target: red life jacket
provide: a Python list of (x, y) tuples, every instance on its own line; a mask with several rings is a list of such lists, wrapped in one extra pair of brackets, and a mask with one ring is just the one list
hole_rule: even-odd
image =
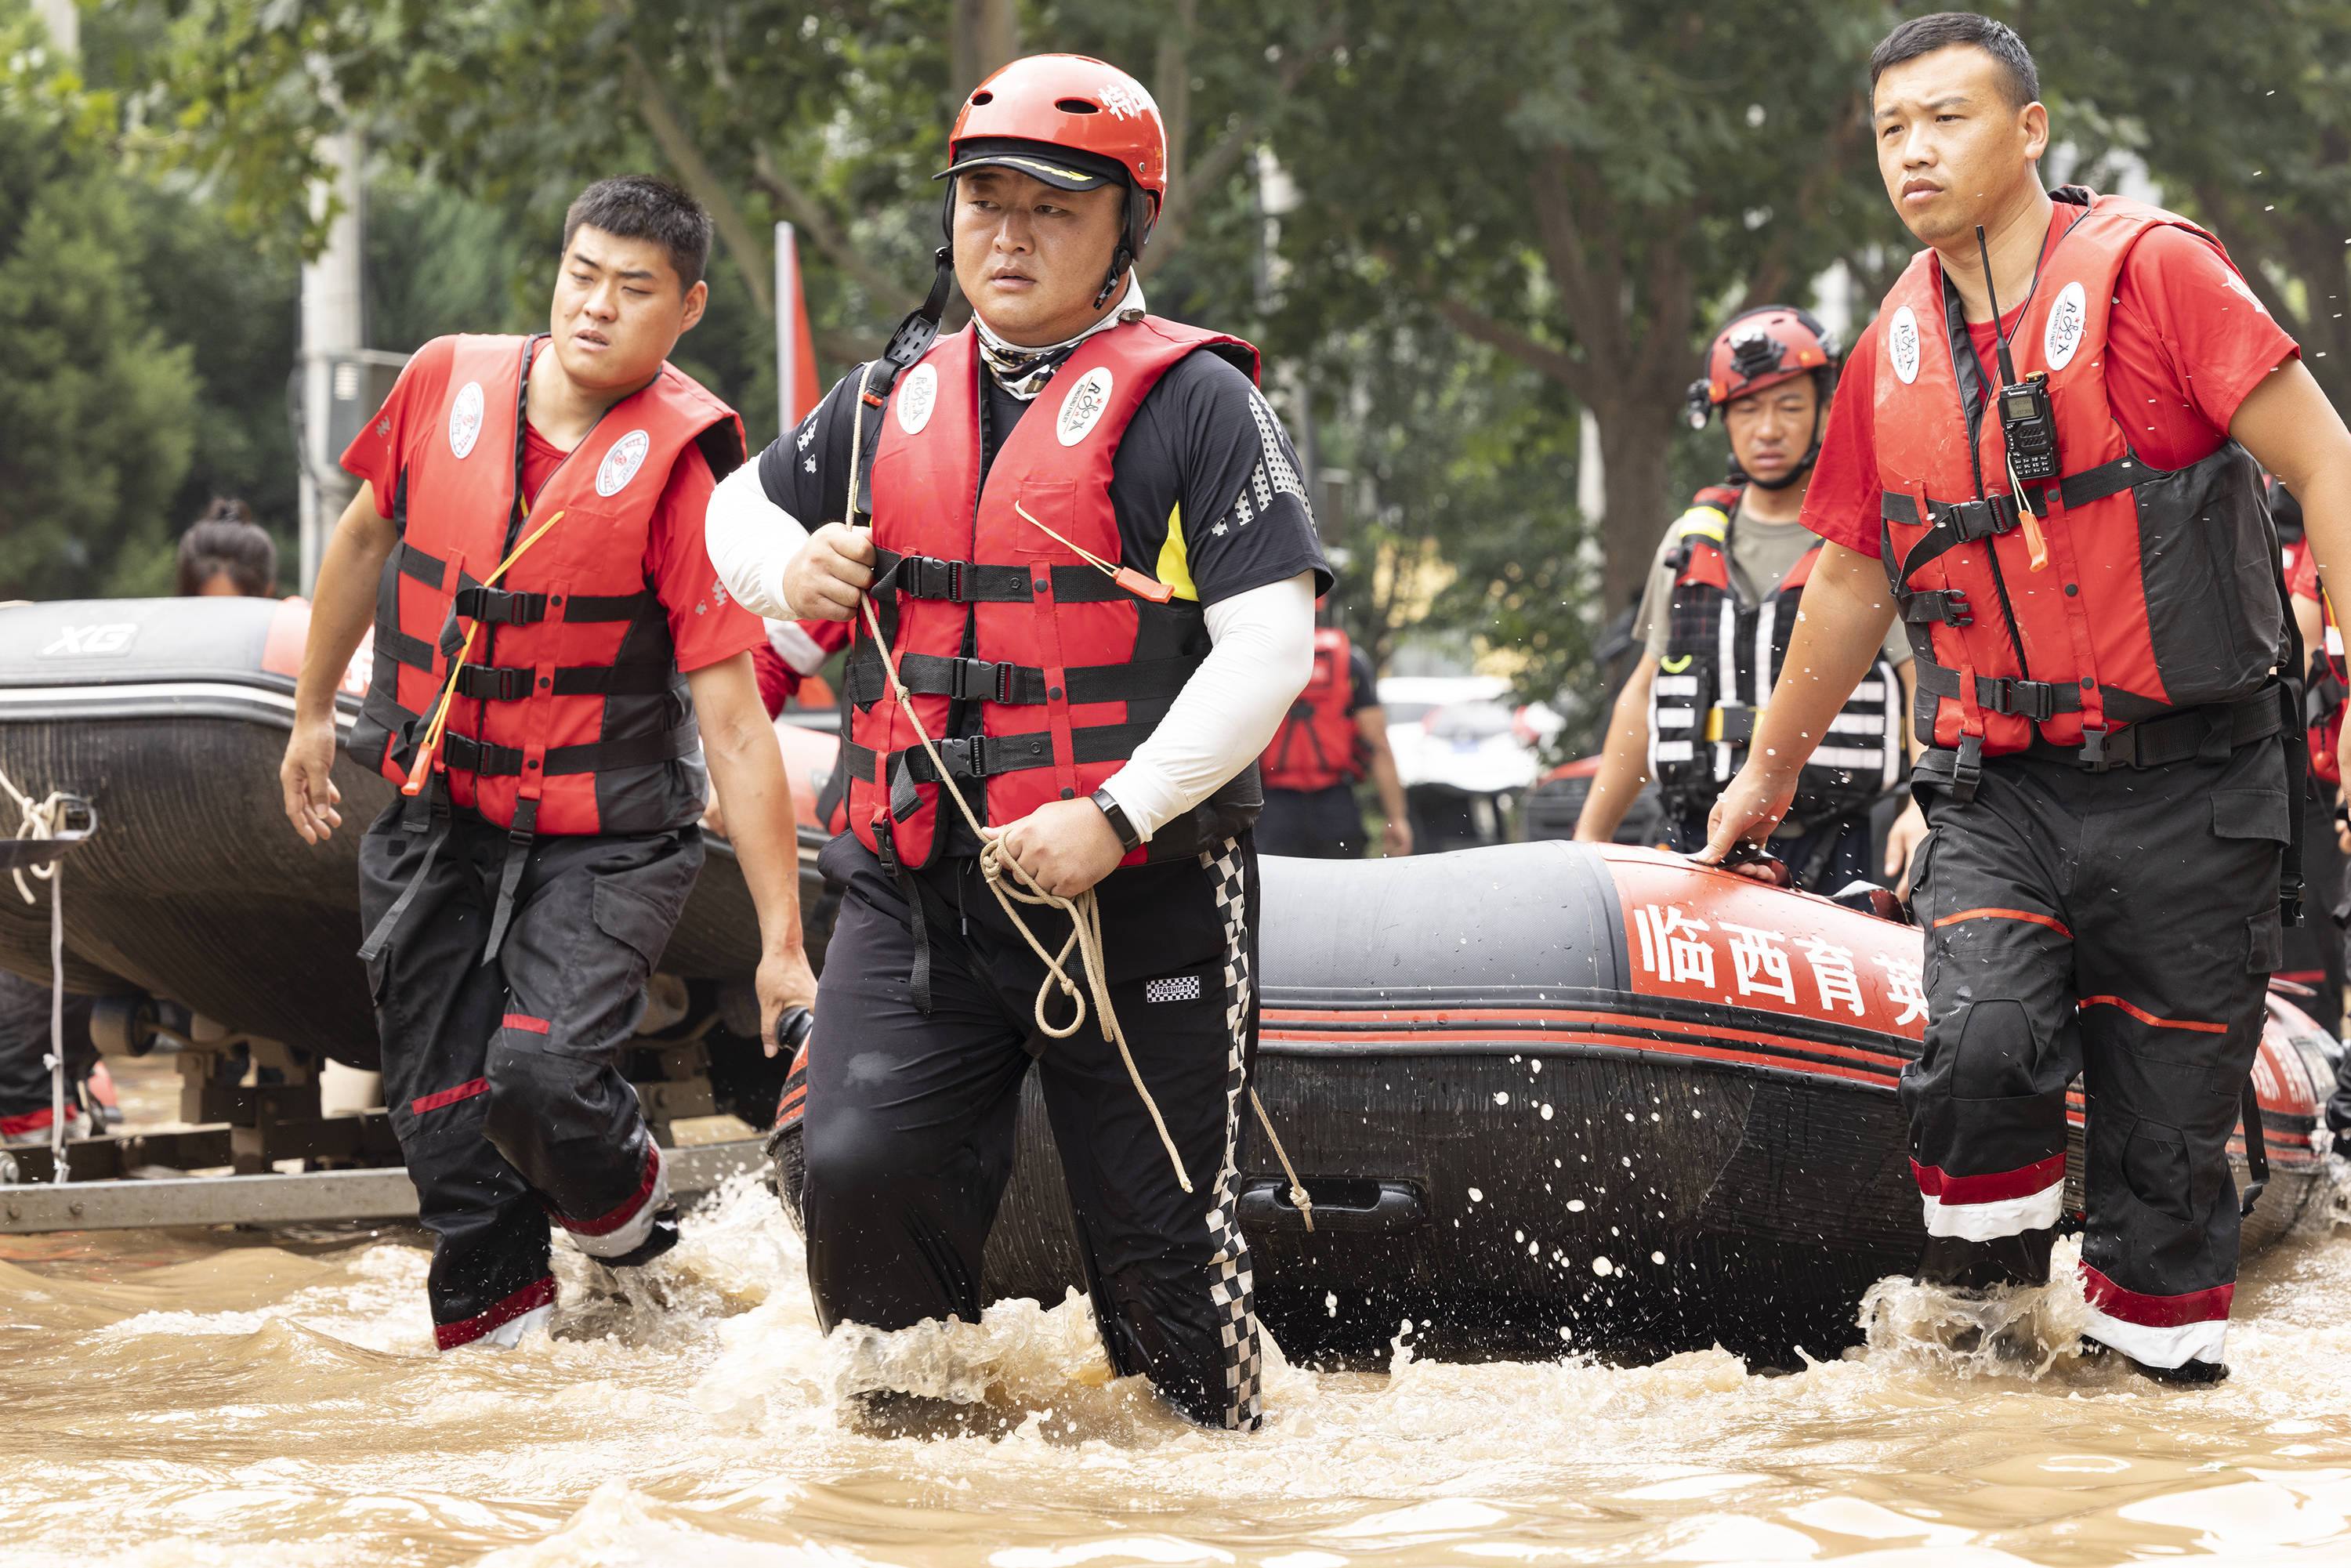
[[(535, 338), (459, 336), (435, 434), (411, 455), (397, 481), (393, 518), (402, 537), (381, 577), (374, 641), (374, 677), (349, 743), (353, 757), (402, 781), (469, 622), (479, 626), (437, 754), (453, 803), (527, 832), (578, 834), (665, 831), (696, 821), (707, 794), (691, 702), (675, 664), (667, 615), (643, 574), (650, 526), (674, 465), (693, 443), (720, 477), (744, 461), (744, 433), (733, 412), (667, 364), (650, 386), (612, 407), (518, 516), (525, 375)], [(559, 512), (563, 517), (489, 590), (480, 584), (517, 542)]]
[[(938, 340), (866, 417), (883, 422), (871, 475), (877, 578), (869, 591), (886, 642), (923, 724), (972, 807), (987, 824), (1009, 824), (1048, 801), (1085, 797), (1109, 779), (1156, 726), (1209, 647), (1200, 605), (1182, 600), (1156, 605), (1121, 588), (1071, 545), (1117, 564), (1123, 547), (1109, 489), (1117, 444), (1151, 387), (1185, 355), (1204, 349), (1225, 353), (1256, 377), (1257, 351), (1241, 340), (1147, 317), (1086, 339), (1003, 441), (981, 484), (980, 362), (972, 329)], [(890, 866), (930, 864), (948, 842), (942, 815), (960, 821), (882, 667), (882, 656), (861, 616), (843, 680), (852, 731), (842, 754), (851, 829)], [(1186, 819), (1168, 823), (1121, 863), (1183, 857), (1248, 826), (1261, 798), (1254, 764)]]
[(1283, 719), (1260, 764), (1266, 788), (1297, 791), (1315, 791), (1363, 779), (1366, 770), (1358, 727), (1350, 707), (1353, 691), (1350, 641), (1343, 629), (1321, 628), (1314, 633), (1313, 669), (1308, 683)]
[[(1786, 656), (1802, 592), (1821, 552), (1818, 542), (1802, 555), (1779, 584), (1752, 605), (1742, 605), (1731, 586), (1729, 542), (1739, 491), (1708, 487), (1674, 526), (1679, 543), (1667, 559), (1677, 575), (1667, 614), (1667, 647), (1651, 684), (1649, 769), (1668, 806), (1681, 815), (1703, 818), (1743, 761)], [(1899, 675), (1881, 654), (1831, 724), (1831, 732), (1802, 768), (1788, 820), (1807, 828), (1859, 812), (1900, 779), (1903, 763)]]
[(1879, 336), (1887, 358), (1876, 377), (1875, 437), (1883, 497), (1884, 559), (1917, 654), (1919, 729), (1937, 747), (1959, 747), (1962, 775), (1978, 757), (2024, 751), (2039, 737), (2093, 766), (2130, 759), (2137, 744), (2110, 745), (2108, 733), (2190, 706), (2231, 704), (2260, 692), (2286, 647), (2276, 542), (2252, 459), (2232, 441), (2181, 471), (2158, 471), (2137, 456), (2109, 405), (2103, 367), (2117, 279), (2133, 245), (2156, 226), (2179, 227), (2220, 249), (2219, 241), (2182, 218), (2140, 203), (2068, 189), (2056, 195), (2089, 209), (2067, 228), (2062, 206), (2010, 346), (2018, 375), (2048, 371), (2063, 478), (2038, 483), (2047, 569), (2031, 570), (2027, 532), (2018, 520), (1996, 398), (1997, 364), (1978, 364), (1959, 298), (1930, 248), (1918, 254), (1885, 300)]

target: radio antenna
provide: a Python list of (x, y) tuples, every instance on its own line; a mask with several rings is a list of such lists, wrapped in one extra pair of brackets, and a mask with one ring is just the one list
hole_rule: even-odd
[(1984, 227), (1980, 225), (1974, 228), (1979, 244), (1985, 286), (1992, 314), (1997, 347), (1998, 366), (2003, 385), (2015, 384), (2016, 379), (2009, 349), (2008, 339), (2001, 325), (2001, 313), (1993, 280)]

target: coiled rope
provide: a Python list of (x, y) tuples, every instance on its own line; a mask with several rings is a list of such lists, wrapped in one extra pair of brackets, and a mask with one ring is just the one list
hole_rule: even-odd
[[(1000, 834), (984, 826), (954, 779), (919, 716), (870, 594), (860, 600), (865, 625), (881, 656), (900, 711), (905, 715), (945, 789), (982, 846), (979, 862), (984, 879), (1014, 926), (1047, 968), (1032, 1009), (1038, 1029), (1050, 1039), (1064, 1040), (1073, 1036), (1085, 1020), (1089, 993), (1104, 1036), (1116, 1047), (1131, 1082), (1151, 1118), (1183, 1192), (1192, 1194), (1194, 1187), (1161, 1112), (1138, 1069), (1109, 992), (1099, 905), (1094, 888), (1088, 887), (1072, 899), (1050, 893), (1006, 847)], [(1311, 1203), (1253, 1084), (1248, 1090), (1255, 1111), (1290, 1183), (1290, 1195), (1310, 1233), (1315, 1228)], [(1030, 928), (1017, 904), (1058, 908), (1071, 918), (1072, 930), (1058, 954), (1050, 951)], [(863, 454), (862, 427), (872, 366), (862, 372), (853, 418), (849, 500), (844, 516), (857, 517), (858, 468)], [(1073, 1004), (1073, 1016), (1066, 1025), (1057, 1027), (1048, 1018), (1048, 1006), (1057, 989)], [(1067, 974), (1066, 965), (1073, 948), (1077, 951), (1087, 986), (1083, 991)]]
[[(44, 864), (11, 868), (11, 877), (26, 904), (39, 903), (26, 877), (49, 883), (51, 982), (51, 1048), (44, 1059), (52, 1077), (52, 1183), (66, 1183), (68, 1174), (66, 1145), (64, 1025), (65, 988), (61, 894), (63, 860), (61, 856)], [(20, 820), (13, 837), (17, 840), (57, 838), (60, 813), (68, 798), (56, 789), (37, 803), (0, 769), (0, 788), (17, 809)]]

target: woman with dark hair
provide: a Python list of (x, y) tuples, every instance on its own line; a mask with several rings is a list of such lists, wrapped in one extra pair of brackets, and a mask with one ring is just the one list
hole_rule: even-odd
[(183, 536), (177, 549), (177, 595), (276, 597), (277, 549), (268, 533), (256, 524), (250, 507), (240, 499), (214, 498), (205, 514)]

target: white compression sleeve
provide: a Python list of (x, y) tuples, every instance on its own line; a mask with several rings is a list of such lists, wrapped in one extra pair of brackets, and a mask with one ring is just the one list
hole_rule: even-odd
[(1314, 574), (1307, 571), (1287, 580), (1254, 589), (1207, 607), (1205, 617), (1212, 651), (1186, 683), (1162, 723), (1104, 786), (1146, 841), (1163, 825), (1192, 809), (1263, 753), (1313, 669)]
[(720, 580), (741, 604), (754, 613), (775, 620), (794, 620), (798, 616), (783, 594), (783, 573), (808, 539), (808, 531), (799, 520), (769, 500), (758, 477), (757, 458), (742, 465), (715, 487), (705, 513), (705, 547)]

